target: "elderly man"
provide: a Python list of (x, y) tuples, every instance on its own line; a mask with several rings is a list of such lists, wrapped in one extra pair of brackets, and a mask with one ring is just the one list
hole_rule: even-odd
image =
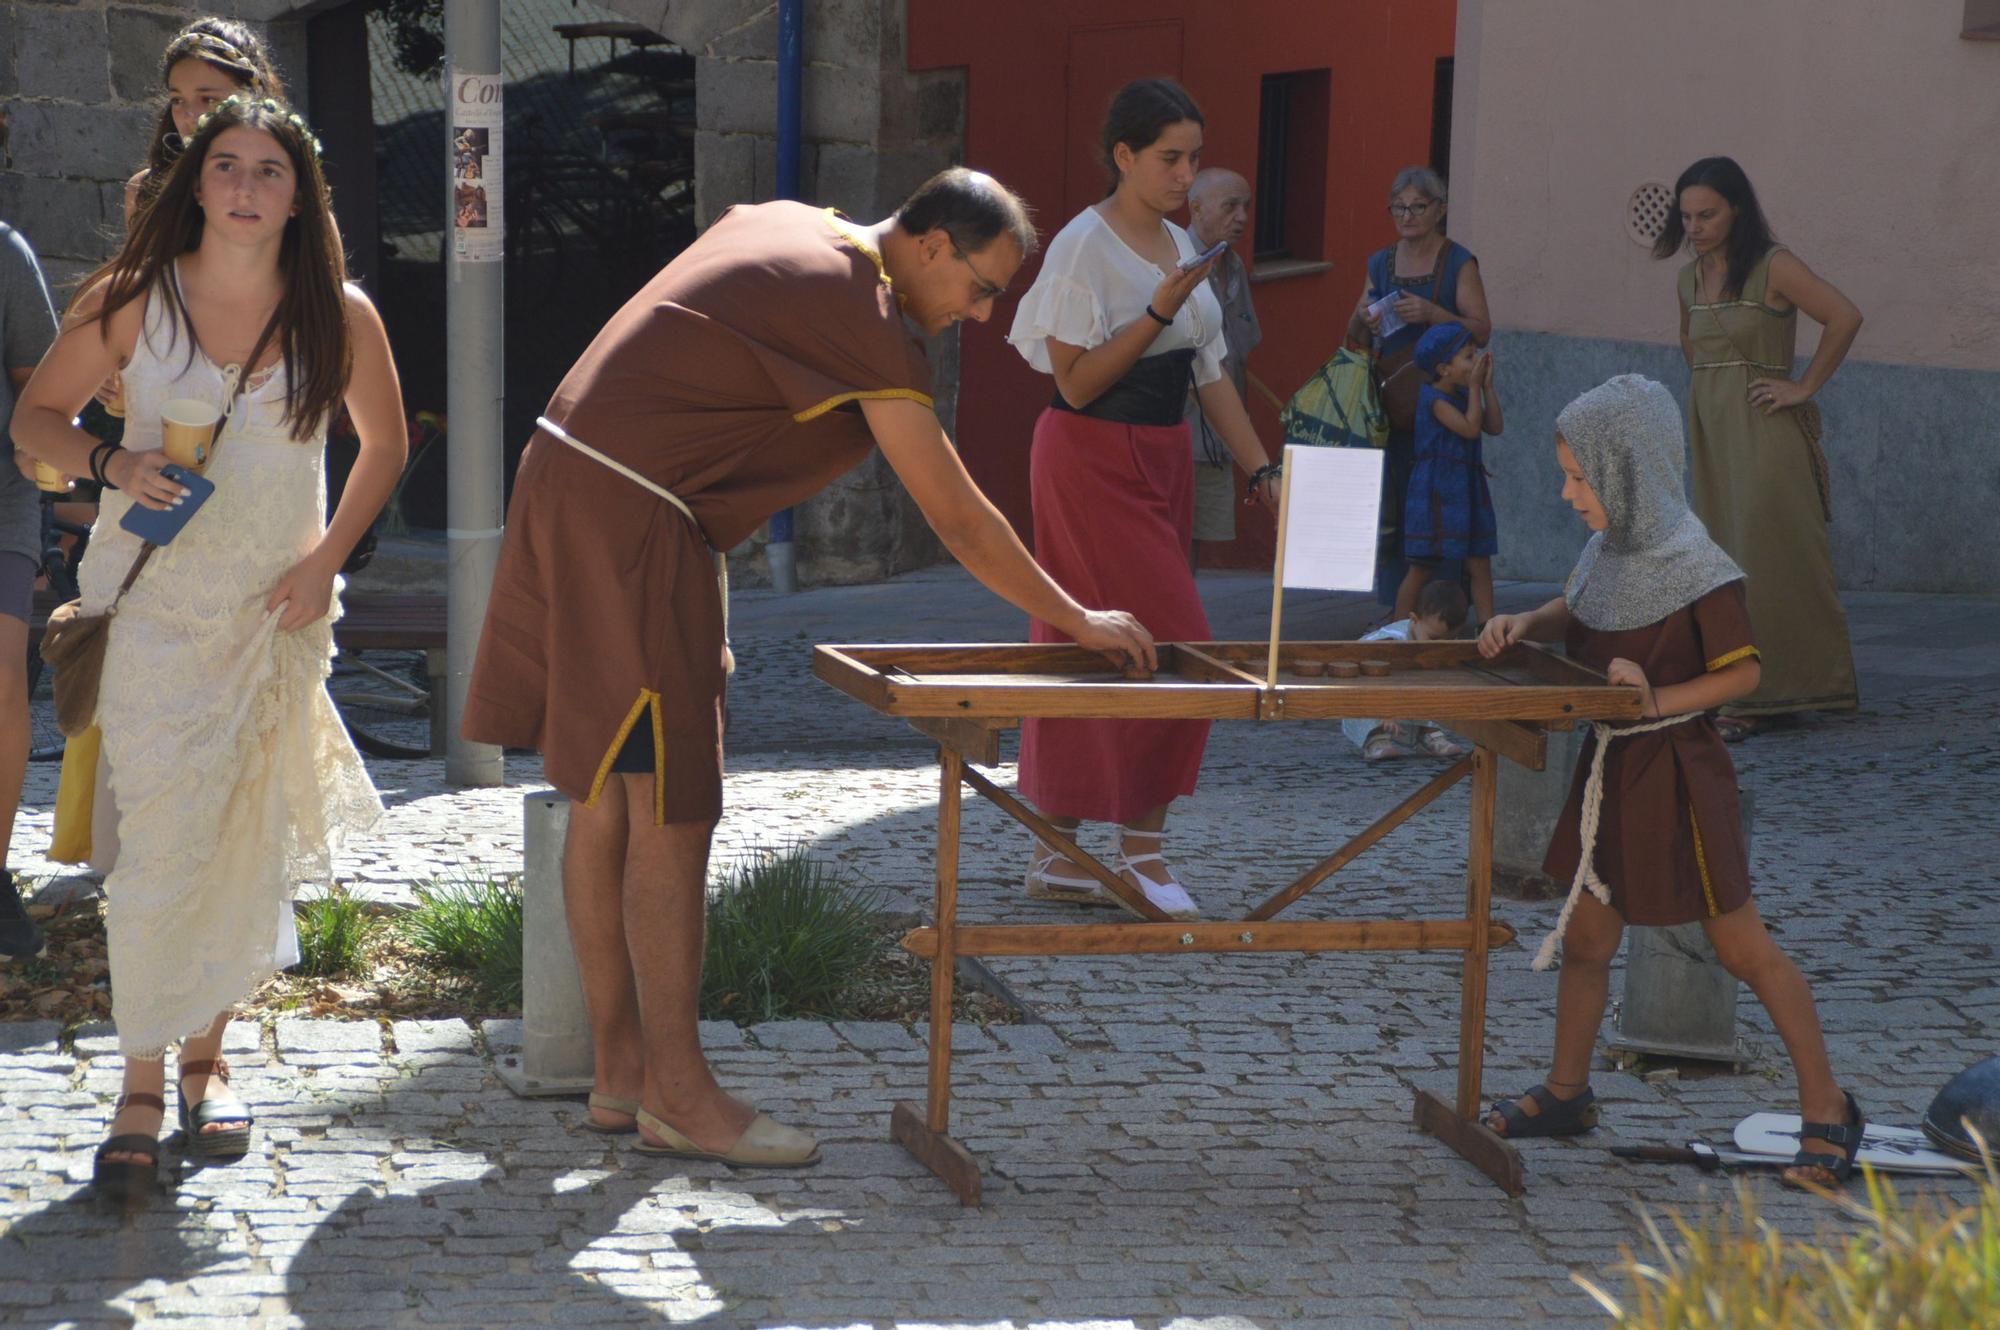
[(1153, 666), (1152, 638), (1127, 613), (1086, 610), (1045, 575), (968, 476), (930, 407), (928, 365), (910, 326), (934, 334), (965, 318), (983, 322), (1036, 241), (1022, 202), (988, 176), (955, 167), (926, 182), (887, 220), (859, 225), (830, 210), (783, 201), (731, 209), (614, 315), (559, 386), (520, 464), (462, 729), (473, 740), (540, 749), (549, 781), (574, 801), (564, 861), (565, 903), (592, 1029), (596, 1077), (589, 1122), (598, 1131), (640, 1133), (640, 1151), (753, 1166), (796, 1167), (819, 1160), (813, 1137), (761, 1115), (717, 1085), (701, 1049), (696, 1019), (710, 838), (721, 807), (721, 720), (727, 655), (713, 553), (737, 545), (775, 510), (801, 501), (879, 448), (947, 546), (992, 591), (1089, 647)]
[[(1261, 330), (1251, 299), (1247, 268), (1233, 247), (1241, 240), (1247, 225), (1252, 191), (1243, 177), (1226, 169), (1208, 168), (1196, 175), (1189, 195), (1190, 231), (1198, 250), (1204, 251), (1221, 241), (1231, 245), (1216, 262), (1208, 279), (1223, 311), (1226, 347), (1225, 368), (1241, 398), (1245, 395), (1248, 354), (1261, 342)], [(1195, 510), (1190, 564), (1197, 562), (1202, 541), (1226, 541), (1234, 539), (1237, 489), (1229, 453), (1203, 417), (1198, 400), (1191, 393), (1187, 415), (1195, 459)]]

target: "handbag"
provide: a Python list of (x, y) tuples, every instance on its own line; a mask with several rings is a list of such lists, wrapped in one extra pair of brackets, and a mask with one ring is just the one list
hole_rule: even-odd
[(48, 858), (58, 863), (87, 864), (92, 857), (97, 768), (100, 754), (101, 732), (93, 725), (70, 739), (65, 747), (56, 801)]
[[(41, 658), (56, 671), (52, 685), (58, 729), (68, 738), (78, 738), (94, 726), (109, 626), (120, 604), (157, 548), (151, 542), (144, 542), (109, 604), (97, 614), (84, 614), (81, 598), (63, 604), (50, 613), (40, 644)], [(238, 366), (225, 368), (226, 398), (209, 445), (211, 458), (244, 387), (245, 375)], [(277, 317), (275, 310), (245, 363), (254, 366), (275, 329)]]
[[(1415, 370), (1414, 357), (1417, 338), (1412, 338), (1406, 345), (1392, 352), (1379, 352), (1375, 359), (1373, 373), (1379, 402), (1392, 432), (1408, 433), (1414, 430), (1420, 391), (1423, 384), (1422, 375)], [(1452, 243), (1448, 239), (1440, 250), (1430, 279), (1431, 299), (1435, 302)], [(1388, 285), (1394, 285), (1393, 252), (1389, 261)]]
[(1319, 446), (1384, 447), (1390, 430), (1377, 393), (1369, 352), (1343, 346), (1280, 410), (1280, 422), (1286, 442)]

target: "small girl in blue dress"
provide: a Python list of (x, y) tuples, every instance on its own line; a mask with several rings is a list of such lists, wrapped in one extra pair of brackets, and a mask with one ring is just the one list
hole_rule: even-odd
[(1502, 407), (1493, 382), (1493, 358), (1474, 343), (1470, 331), (1458, 322), (1446, 322), (1427, 329), (1414, 351), (1414, 365), (1433, 380), (1419, 390), (1413, 462), (1404, 515), (1404, 557), (1409, 567), (1397, 595), (1395, 618), (1408, 618), (1421, 591), (1445, 561), (1462, 561), (1469, 575), (1476, 621), (1483, 623), (1494, 614), (1491, 557), (1497, 550), (1496, 521), (1482, 458), (1482, 435), (1501, 435), (1504, 425)]

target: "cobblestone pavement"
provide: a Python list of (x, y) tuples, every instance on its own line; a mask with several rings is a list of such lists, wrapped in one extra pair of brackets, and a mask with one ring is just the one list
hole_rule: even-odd
[[(986, 1165), (987, 1206), (968, 1213), (885, 1136), (889, 1104), (923, 1091), (923, 1032), (886, 1024), (791, 1023), (707, 1032), (724, 1082), (827, 1142), (826, 1163), (796, 1176), (763, 1176), (649, 1159), (576, 1127), (580, 1104), (513, 1099), (493, 1068), (520, 1033), (511, 1022), (239, 1023), (228, 1050), (261, 1121), (254, 1154), (227, 1167), (184, 1164), (154, 1210), (126, 1222), (95, 1212), (83, 1186), (118, 1083), (113, 1041), (100, 1031), (63, 1046), (51, 1025), (0, 1025), (0, 1324), (39, 1328), (128, 1324), (483, 1327), (671, 1321), (715, 1326), (1460, 1327), (1604, 1325), (1571, 1273), (1599, 1276), (1640, 1233), (1634, 1206), (1699, 1208), (1718, 1188), (1692, 1171), (1617, 1165), (1602, 1152), (1610, 1141), (1722, 1140), (1742, 1113), (1789, 1104), (1783, 1053), (1754, 1001), (1741, 1007), (1750, 1070), (1659, 1080), (1599, 1069), (1606, 1126), (1578, 1142), (1528, 1142), (1529, 1194), (1513, 1201), (1408, 1123), (1413, 1089), (1452, 1087), (1458, 968), (1448, 957), (1012, 958), (992, 963), (1039, 1022), (956, 1032), (954, 1130)], [(1985, 1053), (2000, 1013), (1988, 811), (2000, 793), (2000, 619), (1994, 601), (1874, 596), (1849, 603), (1868, 705), (1860, 715), (1770, 734), (1737, 751), (1759, 809), (1753, 855), (1760, 905), (1814, 982), (1838, 1067), (1878, 1120), (1912, 1122), (1946, 1078)], [(811, 642), (1018, 637), (1018, 620), (954, 573), (928, 573), (879, 587), (738, 600), (739, 654), (724, 851), (802, 838), (920, 910), (930, 881), (936, 766), (920, 739), (804, 676)], [(1396, 801), (1426, 768), (1363, 769), (1329, 725), (1217, 726), (1199, 793), (1175, 819), (1177, 862), (1211, 915), (1242, 908)], [(378, 834), (348, 851), (342, 869), (384, 900), (430, 873), (518, 867), (521, 793), (537, 783), (533, 763), (510, 762), (508, 789), (449, 792), (433, 763), (373, 764), (391, 808)], [(1461, 899), (1463, 788), (1306, 901), (1301, 917), (1444, 914)], [(1553, 904), (1499, 901), (1524, 939), (1493, 958), (1487, 1086), (1495, 1094), (1531, 1083), (1548, 1048), (1553, 981), (1526, 968)], [(1063, 914), (1018, 899), (1026, 835), (974, 800), (965, 832), (963, 917), (1054, 921)], [(1218, 635), (1258, 635), (1269, 582), (1204, 576)], [(16, 839), (15, 868), (40, 873), (54, 772), (35, 771)], [(1842, 1223), (1824, 1203), (1759, 1184), (1768, 1217), (1799, 1236)], [(1342, 597), (1299, 597), (1287, 617), (1324, 636), (1353, 632), (1371, 611)], [(1509, 588), (1525, 604), (1547, 588)]]

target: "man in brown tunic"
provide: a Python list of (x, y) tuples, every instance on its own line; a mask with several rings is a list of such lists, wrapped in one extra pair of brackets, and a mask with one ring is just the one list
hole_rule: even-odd
[(928, 366), (909, 325), (932, 334), (966, 318), (983, 322), (1035, 243), (1024, 205), (990, 177), (955, 167), (926, 182), (892, 217), (869, 226), (792, 201), (733, 208), (634, 296), (604, 328), (561, 383), (521, 461), (462, 728), (470, 740), (540, 749), (549, 781), (574, 801), (564, 867), (567, 914), (590, 1014), (596, 1062), (593, 1126), (641, 1132), (641, 1148), (776, 1167), (817, 1162), (813, 1138), (757, 1114), (717, 1086), (700, 1047), (696, 1017), (708, 844), (721, 807), (721, 715), (726, 652), (713, 552), (737, 545), (774, 511), (808, 497), (879, 446), (950, 551), (1000, 597), (1092, 647), (1152, 666), (1152, 638), (1126, 613), (1085, 610), (1040, 571), (1003, 518), (972, 483), (930, 407)]

